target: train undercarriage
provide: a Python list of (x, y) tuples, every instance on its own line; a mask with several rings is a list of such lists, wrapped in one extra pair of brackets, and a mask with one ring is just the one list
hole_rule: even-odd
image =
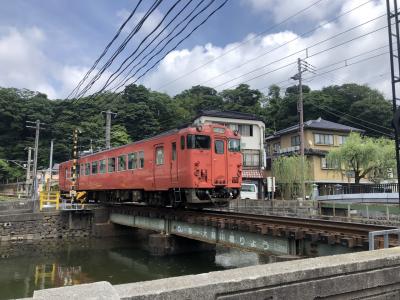
[(230, 200), (236, 199), (240, 193), (239, 189), (226, 188), (221, 186), (213, 189), (189, 189), (177, 188), (164, 191), (125, 190), (110, 190), (88, 191), (86, 193), (86, 202), (99, 202), (103, 203), (116, 202), (137, 202), (152, 206), (163, 207), (168, 207), (168, 206), (177, 208), (179, 207), (196, 208), (222, 206), (227, 206)]

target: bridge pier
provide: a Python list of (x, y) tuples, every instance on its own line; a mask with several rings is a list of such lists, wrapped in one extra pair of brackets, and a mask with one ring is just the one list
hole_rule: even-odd
[(174, 255), (178, 254), (194, 252), (212, 251), (215, 250), (215, 245), (209, 244), (202, 242), (190, 239), (172, 235), (160, 233), (156, 233), (148, 235), (148, 248), (151, 255), (158, 256)]

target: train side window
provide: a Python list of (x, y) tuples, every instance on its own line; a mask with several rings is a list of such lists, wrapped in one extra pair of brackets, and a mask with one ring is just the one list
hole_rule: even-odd
[(68, 168), (65, 168), (65, 178), (68, 178)]
[(98, 173), (98, 162), (96, 161), (94, 162), (92, 162), (91, 172), (93, 175)]
[(144, 151), (139, 151), (138, 154), (138, 159), (139, 165), (138, 163), (138, 168), (143, 169), (144, 167)]
[(118, 157), (118, 171), (122, 171), (126, 170), (126, 155), (122, 155)]
[(172, 154), (171, 158), (173, 162), (174, 161), (176, 160), (176, 142), (173, 142), (172, 145)]
[(132, 153), (128, 154), (128, 169), (136, 169), (137, 167), (137, 153)]
[(114, 172), (115, 170), (115, 160), (117, 160), (113, 157), (114, 158), (109, 158), (108, 161), (108, 172)]
[(156, 165), (163, 165), (164, 163), (164, 147), (162, 146), (158, 146), (160, 147), (156, 147)]
[(85, 174), (86, 176), (90, 175), (90, 163), (86, 163), (85, 166)]
[(74, 177), (73, 176), (73, 167), (71, 167), (70, 170), (70, 178)]
[(100, 161), (100, 165), (99, 168), (100, 168), (99, 172), (102, 174), (106, 173), (106, 160), (104, 159)]
[(222, 140), (215, 140), (215, 153), (218, 154), (224, 154), (224, 141)]
[(184, 150), (185, 148), (185, 136), (181, 136), (180, 142), (181, 144), (181, 150)]
[(80, 176), (84, 176), (85, 174), (84, 164), (80, 164)]
[(80, 166), (78, 163), (76, 166), (77, 172), (76, 170), (77, 176), (78, 178), (80, 175), (81, 169), (80, 171)]

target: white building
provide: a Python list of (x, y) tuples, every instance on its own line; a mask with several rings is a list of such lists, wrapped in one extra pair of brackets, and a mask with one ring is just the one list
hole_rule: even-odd
[(244, 182), (249, 182), (257, 184), (259, 193), (259, 198), (264, 199), (264, 171), (266, 163), (265, 158), (264, 144), (265, 138), (265, 125), (263, 121), (255, 115), (246, 113), (231, 111), (226, 111), (210, 110), (208, 111), (204, 111), (196, 117), (193, 123), (196, 124), (208, 124), (213, 123), (222, 124), (234, 130), (238, 130), (241, 136), (241, 149), (243, 156), (243, 172), (242, 176)]

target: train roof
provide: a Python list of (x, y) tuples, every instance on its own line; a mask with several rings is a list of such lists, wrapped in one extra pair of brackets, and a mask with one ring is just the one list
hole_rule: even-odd
[[(133, 145), (144, 142), (153, 140), (154, 139), (171, 135), (177, 133), (182, 130), (185, 129), (194, 128), (197, 126), (186, 126), (184, 127), (180, 127), (176, 128), (163, 132), (151, 137), (136, 141), (131, 143), (108, 149), (106, 149), (96, 152), (85, 155), (80, 156), (79, 158), (88, 157), (106, 152), (113, 150), (120, 149), (128, 146)], [(224, 127), (223, 125), (217, 124), (207, 124), (201, 126), (209, 127), (213, 126)], [(62, 164), (73, 160), (71, 158), (70, 160), (60, 163)]]

